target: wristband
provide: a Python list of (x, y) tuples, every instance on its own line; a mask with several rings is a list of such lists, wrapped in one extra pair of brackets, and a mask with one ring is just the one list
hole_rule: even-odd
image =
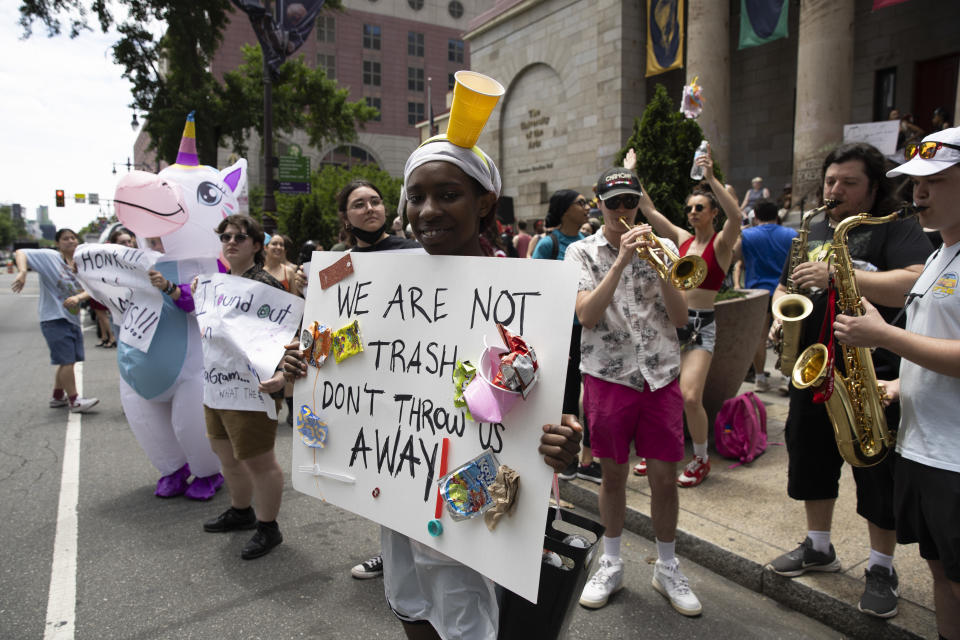
[(163, 290), (164, 293), (168, 295), (172, 295), (172, 293), (176, 290), (177, 286), (177, 285), (169, 281), (167, 281), (168, 286)]

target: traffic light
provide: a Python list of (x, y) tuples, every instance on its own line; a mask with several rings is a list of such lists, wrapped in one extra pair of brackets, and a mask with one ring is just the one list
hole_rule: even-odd
[(56, 207), (65, 207), (64, 196), (64, 190), (59, 189), (55, 191), (56, 199)]

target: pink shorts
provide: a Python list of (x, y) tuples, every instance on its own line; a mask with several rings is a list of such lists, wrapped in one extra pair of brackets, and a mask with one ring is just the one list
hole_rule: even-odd
[(680, 462), (684, 457), (683, 400), (677, 379), (657, 391), (650, 391), (647, 384), (643, 393), (624, 385), (610, 382), (584, 374), (583, 379), (584, 388), (583, 407), (589, 430), (593, 456), (599, 458), (609, 458), (620, 464), (628, 463), (630, 455), (630, 442), (634, 441), (636, 454), (641, 457), (670, 462)]

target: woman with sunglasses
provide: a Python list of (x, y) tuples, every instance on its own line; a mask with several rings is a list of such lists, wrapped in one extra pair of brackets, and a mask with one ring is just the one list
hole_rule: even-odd
[[(700, 287), (684, 292), (688, 307), (688, 325), (680, 331), (682, 356), (680, 386), (684, 402), (684, 413), (693, 444), (694, 456), (677, 479), (679, 487), (692, 487), (701, 483), (711, 470), (707, 448), (709, 425), (702, 399), (705, 382), (712, 360), (716, 336), (716, 326), (714, 322), (714, 299), (732, 262), (734, 248), (740, 233), (742, 213), (736, 200), (714, 175), (712, 156), (708, 146), (708, 153), (696, 159), (696, 164), (704, 168), (704, 181), (697, 185), (687, 199), (684, 209), (691, 231), (673, 224), (658, 211), (645, 190), (639, 201), (640, 210), (659, 236), (672, 240), (679, 248), (679, 256), (692, 254), (701, 256), (707, 263), (708, 273)], [(637, 164), (634, 150), (630, 148), (623, 165), (631, 170)], [(715, 231), (714, 222), (721, 208), (727, 218), (720, 232)], [(633, 468), (636, 475), (645, 475), (647, 469), (644, 460)]]
[[(274, 453), (277, 423), (265, 412), (219, 409), (204, 406), (208, 437), (213, 451), (220, 460), (223, 474), (230, 496), (231, 507), (216, 517), (203, 523), (204, 530), (213, 533), (257, 529), (241, 551), (241, 558), (247, 560), (264, 556), (284, 540), (276, 521), (280, 506), (284, 481), (283, 472)], [(230, 268), (229, 273), (283, 289), (282, 283), (263, 269), (263, 232), (258, 222), (248, 216), (235, 214), (225, 217), (216, 228), (223, 247), (223, 255)], [(272, 394), (282, 391), (285, 379), (279, 369), (273, 377), (260, 383), (260, 392)], [(204, 366), (208, 369), (217, 365), (205, 359)], [(256, 511), (251, 505), (256, 497)]]

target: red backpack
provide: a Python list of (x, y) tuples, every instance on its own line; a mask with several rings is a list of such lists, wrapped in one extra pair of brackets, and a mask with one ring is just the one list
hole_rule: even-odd
[(765, 451), (767, 444), (766, 410), (764, 405), (753, 392), (747, 392), (724, 401), (715, 421), (715, 448), (721, 456), (739, 460), (742, 464), (749, 463)]

